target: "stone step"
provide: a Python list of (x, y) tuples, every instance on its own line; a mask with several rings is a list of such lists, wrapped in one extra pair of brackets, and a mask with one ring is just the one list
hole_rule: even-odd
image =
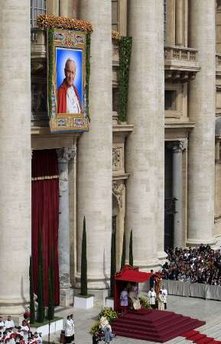
[(171, 340), (164, 343), (165, 344), (190, 344), (193, 342), (183, 337), (179, 336), (180, 337), (177, 337)]

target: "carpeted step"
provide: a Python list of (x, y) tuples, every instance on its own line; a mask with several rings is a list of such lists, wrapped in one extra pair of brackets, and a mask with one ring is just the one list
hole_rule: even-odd
[(198, 341), (197, 340), (197, 344), (211, 344), (213, 342), (214, 338), (210, 337), (205, 336), (207, 337)]
[[(177, 314), (173, 312), (162, 311), (156, 310), (146, 310), (148, 311), (136, 312), (129, 312), (114, 321), (112, 325), (113, 330), (118, 336), (122, 336), (132, 338), (164, 343), (165, 342), (183, 334), (189, 332), (195, 328), (201, 326), (206, 323), (204, 322)], [(202, 335), (197, 339), (202, 339), (202, 336), (206, 337), (207, 335)]]
[(196, 334), (197, 335), (191, 337), (191, 340), (195, 343), (197, 343), (201, 340), (206, 338), (207, 336), (203, 334), (200, 333)]
[(192, 331), (189, 331), (185, 333), (183, 333), (183, 335), (184, 337), (189, 339), (190, 338), (193, 336), (194, 336), (200, 332), (195, 330), (190, 330)]

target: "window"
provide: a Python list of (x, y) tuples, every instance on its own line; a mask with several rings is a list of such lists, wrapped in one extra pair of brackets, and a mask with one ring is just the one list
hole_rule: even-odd
[(31, 11), (30, 15), (31, 21), (31, 28), (33, 28), (37, 27), (37, 19), (38, 15), (45, 14), (46, 14), (46, 0), (31, 0)]
[(174, 90), (166, 90), (165, 93), (165, 110), (176, 110), (176, 91)]
[(118, 113), (119, 109), (119, 89), (117, 88), (113, 88), (112, 91), (112, 98), (113, 104), (112, 109), (113, 111)]
[(119, 18), (118, 11), (118, 0), (112, 0), (112, 30), (118, 31), (119, 27), (118, 29), (118, 16)]

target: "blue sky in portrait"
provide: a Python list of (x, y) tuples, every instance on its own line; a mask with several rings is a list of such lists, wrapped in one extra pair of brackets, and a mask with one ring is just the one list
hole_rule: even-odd
[(82, 104), (83, 100), (83, 70), (82, 72), (83, 64), (83, 54), (82, 50), (78, 49), (73, 49), (56, 47), (56, 70), (57, 78), (56, 82), (57, 90), (62, 83), (65, 77), (64, 70), (66, 60), (69, 58), (75, 61), (76, 65), (76, 74), (74, 84), (77, 88), (81, 102)]

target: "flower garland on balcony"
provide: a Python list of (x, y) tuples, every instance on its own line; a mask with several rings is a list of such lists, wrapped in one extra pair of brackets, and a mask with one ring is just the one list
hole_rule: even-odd
[(130, 37), (121, 37), (119, 41), (119, 112), (118, 117), (120, 122), (125, 122), (127, 117), (127, 110), (128, 96), (129, 74), (130, 61), (131, 57), (132, 43), (132, 38)]
[(64, 17), (52, 15), (39, 15), (37, 19), (37, 23), (39, 28), (43, 29), (54, 28), (66, 29), (77, 30), (83, 31), (88, 33), (93, 31), (93, 29), (91, 23), (87, 21), (83, 20), (73, 19), (75, 18)]
[(121, 36), (119, 32), (115, 31), (112, 31), (112, 38), (117, 44), (119, 48), (119, 70), (118, 74), (119, 80), (119, 109), (118, 118), (120, 122), (126, 122), (127, 112), (128, 95), (129, 73), (130, 62), (132, 46), (132, 38), (130, 37)]

